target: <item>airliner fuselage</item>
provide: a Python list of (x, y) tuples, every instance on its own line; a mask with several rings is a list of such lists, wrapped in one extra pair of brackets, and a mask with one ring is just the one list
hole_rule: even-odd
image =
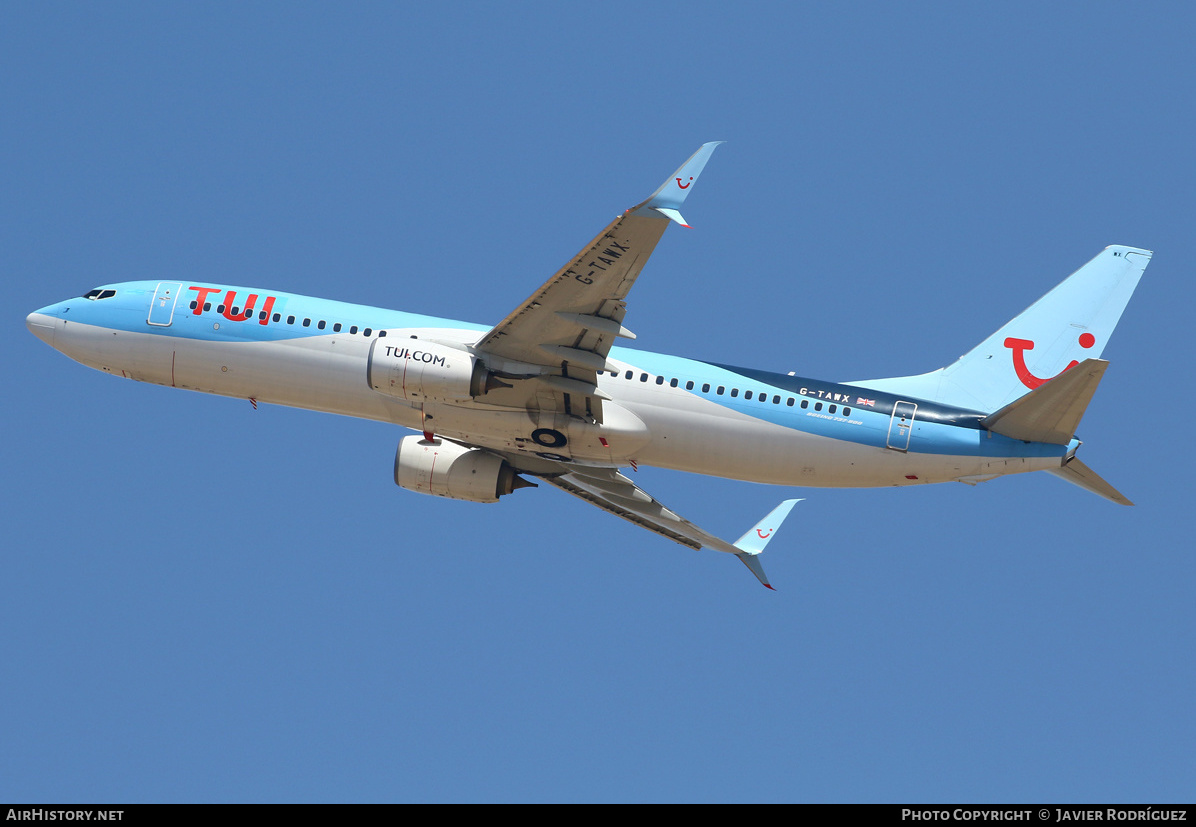
[(163, 282), (129, 282), (96, 288), (106, 298), (75, 298), (38, 311), (30, 317), (30, 328), (57, 349), (89, 367), (138, 381), (276, 404), (391, 422), (420, 431), (427, 429), (441, 437), (526, 456), (625, 466), (634, 463), (771, 484), (824, 487), (894, 486), (975, 478), (1055, 467), (1072, 446), (1029, 443), (992, 433), (978, 424), (986, 414), (843, 384), (739, 368), (624, 348), (612, 348), (608, 359), (617, 370), (600, 372), (598, 387), (610, 396), (603, 410), (623, 410), (598, 425), (554, 420), (569, 418), (467, 400), (407, 400), (379, 392), (368, 381), (373, 363), (446, 358), (420, 343), (465, 352), (489, 327), (254, 288)]

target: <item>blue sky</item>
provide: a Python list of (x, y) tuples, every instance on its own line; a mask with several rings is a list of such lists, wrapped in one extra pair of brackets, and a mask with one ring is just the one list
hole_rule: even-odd
[[(4, 4), (0, 9), (0, 250), (8, 308), (0, 333), (10, 369), (4, 410), (0, 640), (0, 799), (39, 801), (1192, 801), (1196, 646), (1189, 440), (1171, 429), (1189, 411), (1194, 204), (1191, 11), (1186, 4), (611, 4)], [(494, 506), (434, 500), (396, 489), (390, 473), (397, 432), (389, 426), (130, 383), (76, 365), (28, 334), (25, 314), (103, 283), (163, 277), (247, 284), (488, 323), (498, 321), (613, 217), (649, 194), (700, 142), (725, 139), (684, 211), (694, 230), (670, 229), (631, 295), (627, 322), (645, 349), (836, 380), (917, 373), (952, 361), (1110, 243), (1149, 247), (1156, 255), (1105, 354), (1112, 364), (1081, 428), (1083, 459), (1139, 505), (1123, 509), (1045, 475), (901, 490), (789, 490), (641, 468), (637, 480), (675, 510), (732, 539), (785, 496), (806, 496), (763, 558), (777, 593), (762, 589), (735, 559), (673, 545), (553, 490), (520, 491)]]

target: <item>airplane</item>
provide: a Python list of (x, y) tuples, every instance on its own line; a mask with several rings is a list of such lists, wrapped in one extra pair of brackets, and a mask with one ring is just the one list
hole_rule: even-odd
[(826, 381), (636, 350), (614, 344), (637, 337), (624, 326), (629, 292), (668, 225), (688, 226), (680, 211), (719, 142), (705, 143), (647, 199), (619, 215), (573, 258), (496, 325), (475, 324), (214, 281), (152, 280), (107, 284), (27, 315), (27, 326), (39, 339), (88, 367), (128, 379), (244, 399), (395, 423), (418, 432), (398, 440), (393, 480), (405, 490), (476, 502), (492, 502), (540, 480), (679, 544), (733, 554), (772, 590), (758, 558), (798, 499), (787, 499), (731, 544), (664, 507), (623, 472), (644, 465), (769, 484), (806, 487), (882, 487), (958, 481), (972, 485), (1011, 474), (1043, 470), (1119, 504), (1131, 502), (1077, 458), (1076, 429), (1109, 363), (1099, 358), (1153, 253), (1133, 247), (1110, 246), (954, 363), (926, 374), (870, 380)]

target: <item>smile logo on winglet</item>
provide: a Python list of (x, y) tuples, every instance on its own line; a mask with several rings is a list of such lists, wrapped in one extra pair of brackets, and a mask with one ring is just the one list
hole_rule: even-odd
[(766, 539), (770, 537), (774, 530), (772, 529), (768, 530), (767, 533), (760, 529), (756, 529), (758, 536), (762, 539)]
[(676, 180), (679, 188), (684, 190), (688, 188), (692, 183), (694, 179), (690, 177), (688, 182), (683, 184), (682, 179), (679, 177), (674, 180)]
[[(1031, 373), (1026, 364), (1025, 357), (1025, 352), (1033, 349), (1035, 345), (1033, 341), (1010, 337), (1005, 339), (1004, 346), (1011, 349), (1014, 368), (1019, 379), (1027, 388), (1034, 390), (1054, 377), (1040, 378)], [(1079, 336), (1078, 343), (1085, 349), (1091, 348), (1095, 343), (1095, 338), (1091, 333), (1085, 332)], [(1077, 360), (1072, 360), (1057, 376), (1079, 364)]]

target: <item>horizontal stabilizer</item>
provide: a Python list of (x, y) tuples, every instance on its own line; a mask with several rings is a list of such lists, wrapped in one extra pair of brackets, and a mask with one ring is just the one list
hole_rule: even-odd
[(1133, 505), (1133, 503), (1082, 462), (1073, 457), (1069, 462), (1057, 469), (1047, 469), (1049, 473), (1116, 503), (1124, 505)]
[(980, 424), (989, 430), (1008, 437), (1027, 441), (1066, 445), (1070, 443), (1109, 363), (1098, 359), (1087, 359), (981, 420)]

